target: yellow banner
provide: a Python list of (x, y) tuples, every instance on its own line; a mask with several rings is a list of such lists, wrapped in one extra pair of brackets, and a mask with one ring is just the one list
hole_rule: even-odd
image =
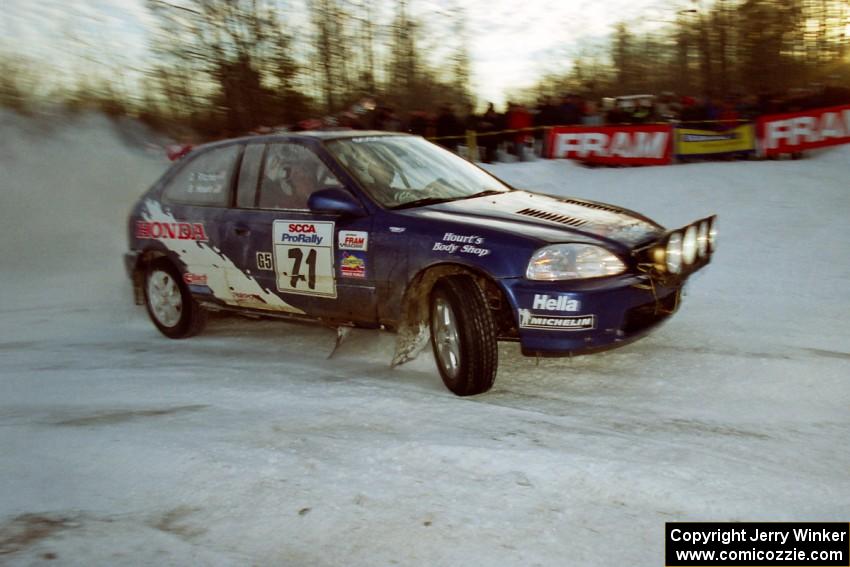
[(755, 150), (754, 124), (745, 124), (728, 130), (718, 131), (706, 130), (677, 127), (675, 137), (676, 154), (682, 156), (713, 154), (750, 151)]

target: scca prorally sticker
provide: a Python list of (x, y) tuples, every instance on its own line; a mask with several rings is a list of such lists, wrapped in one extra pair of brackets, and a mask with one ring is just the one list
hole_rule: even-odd
[(274, 220), (273, 227), (274, 262), (277, 271), (276, 278), (278, 291), (283, 292), (336, 298), (336, 290), (334, 274), (333, 251), (334, 221)]
[(532, 314), (528, 309), (519, 309), (520, 328), (559, 331), (583, 331), (595, 329), (595, 315), (562, 316), (540, 315)]
[(364, 231), (354, 231), (340, 230), (338, 238), (338, 248), (341, 250), (345, 250), (368, 251), (368, 232)]
[(342, 252), (340, 259), (340, 274), (342, 277), (364, 279), (366, 278), (366, 259), (365, 254), (353, 252)]
[(458, 235), (447, 231), (443, 236), (442, 241), (433, 243), (432, 251), (440, 251), (452, 254), (458, 253), (474, 255), (481, 257), (489, 255), (491, 251), (489, 249), (481, 247), (485, 240), (484, 237), (476, 235)]

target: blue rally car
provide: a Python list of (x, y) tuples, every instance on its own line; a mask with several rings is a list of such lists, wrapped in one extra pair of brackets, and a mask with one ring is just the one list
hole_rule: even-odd
[(491, 389), (497, 371), (498, 340), (518, 341), (525, 356), (558, 356), (585, 353), (621, 345), (643, 335), (677, 310), (685, 278), (711, 261), (715, 237), (715, 216), (669, 231), (640, 214), (598, 202), (549, 196), (515, 189), (463, 159), (417, 136), (350, 131), (301, 133), (235, 139), (198, 147), (168, 170), (137, 202), (129, 218), (130, 251), (125, 257), (138, 305), (144, 303), (154, 325), (167, 337), (183, 339), (202, 329), (209, 309), (316, 320), (341, 330), (353, 327), (382, 328), (398, 332), (394, 365), (414, 358), (430, 341), (443, 382), (456, 395), (474, 395)]

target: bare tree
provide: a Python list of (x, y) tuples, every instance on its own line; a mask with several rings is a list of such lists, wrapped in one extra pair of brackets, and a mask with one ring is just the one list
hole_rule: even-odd
[(179, 115), (188, 115), (194, 119), (215, 121), (219, 111), (223, 114), (223, 128), (230, 132), (240, 132), (263, 124), (268, 125), (293, 117), (293, 106), (304, 106), (303, 96), (295, 90), (294, 80), (299, 70), (290, 52), (290, 38), (286, 33), (274, 4), (259, 0), (185, 0), (179, 4), (172, 4), (163, 0), (148, 0), (148, 7), (157, 18), (159, 33), (155, 35), (152, 46), (160, 63), (152, 74), (160, 84), (173, 111)]

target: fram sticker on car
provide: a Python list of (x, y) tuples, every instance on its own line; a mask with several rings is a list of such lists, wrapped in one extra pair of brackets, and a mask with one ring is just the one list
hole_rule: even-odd
[(345, 231), (341, 230), (339, 233), (338, 242), (339, 242), (338, 247), (341, 250), (345, 250), (368, 251), (368, 232), (364, 231)]
[(273, 227), (274, 264), (277, 270), (276, 277), (278, 291), (289, 293), (337, 298), (334, 273), (333, 240), (335, 222), (329, 221), (274, 220)]
[(583, 331), (595, 329), (595, 315), (562, 316), (540, 315), (532, 314), (528, 309), (519, 309), (520, 328), (561, 331)]
[(166, 239), (208, 241), (203, 223), (177, 222), (162, 222), (143, 220), (136, 221), (136, 229), (135, 234), (138, 239)]
[(353, 252), (343, 252), (340, 261), (340, 273), (342, 277), (365, 279), (366, 277), (366, 255)]

